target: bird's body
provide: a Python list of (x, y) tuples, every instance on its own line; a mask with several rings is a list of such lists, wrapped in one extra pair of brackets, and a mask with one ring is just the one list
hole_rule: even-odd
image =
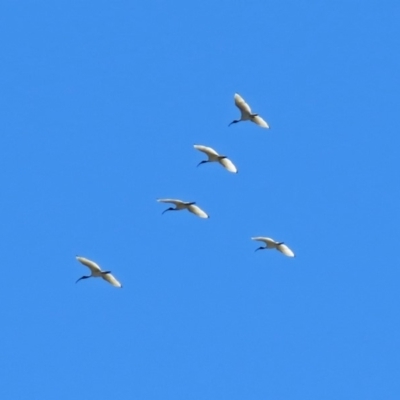
[(84, 279), (92, 277), (100, 277), (102, 278), (113, 286), (121, 288), (122, 286), (120, 282), (111, 274), (111, 271), (102, 271), (98, 264), (86, 258), (77, 256), (76, 259), (91, 270), (91, 275), (82, 277), (77, 280), (76, 283), (82, 279)]
[(208, 156), (208, 160), (202, 161), (198, 164), (198, 166), (204, 163), (213, 162), (217, 162), (221, 164), (224, 168), (230, 172), (234, 173), (238, 173), (237, 169), (230, 159), (229, 160), (226, 156), (220, 155), (213, 149), (210, 147), (205, 146), (201, 145), (194, 145), (194, 148), (204, 153)]
[(271, 249), (275, 249), (279, 251), (285, 255), (289, 257), (294, 257), (295, 255), (291, 249), (285, 244), (282, 242), (277, 242), (274, 240), (270, 238), (266, 237), (252, 237), (251, 239), (256, 241), (260, 241), (264, 243), (265, 243), (266, 246), (257, 248), (256, 251), (258, 250)]
[(257, 114), (253, 113), (252, 112), (250, 107), (240, 95), (236, 93), (234, 96), (235, 105), (238, 107), (241, 113), (241, 117), (239, 120), (235, 120), (230, 123), (229, 126), (234, 123), (237, 123), (243, 121), (249, 121), (253, 122), (259, 126), (268, 129), (269, 127), (268, 123), (262, 118)]
[(159, 199), (156, 201), (164, 203), (171, 203), (175, 205), (175, 209), (171, 207), (167, 209), (161, 214), (163, 214), (168, 211), (175, 211), (187, 209), (190, 212), (201, 218), (209, 218), (209, 216), (201, 209), (197, 206), (195, 202), (185, 202), (180, 200), (174, 199)]

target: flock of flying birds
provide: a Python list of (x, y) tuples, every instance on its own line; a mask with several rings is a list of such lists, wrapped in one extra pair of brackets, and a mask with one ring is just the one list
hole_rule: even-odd
[[(240, 119), (232, 121), (229, 125), (243, 121), (250, 121), (261, 127), (268, 129), (269, 127), (268, 123), (262, 118), (258, 114), (252, 113), (250, 106), (244, 100), (239, 94), (235, 94), (234, 97), (235, 104), (239, 109), (241, 113)], [(77, 256), (76, 259), (91, 270), (91, 275), (83, 276), (76, 281), (77, 282), (83, 279), (94, 277), (100, 277), (112, 285), (121, 289), (122, 285), (111, 273), (111, 271), (103, 271), (98, 264), (86, 258)], [(210, 162), (218, 162), (228, 171), (234, 173), (238, 172), (236, 166), (226, 156), (218, 154), (215, 150), (209, 147), (201, 145), (194, 145), (194, 148), (206, 154), (208, 159), (200, 162), (197, 166)], [(208, 214), (199, 207), (193, 202), (186, 202), (176, 199), (158, 199), (157, 201), (163, 203), (170, 203), (175, 205), (175, 207), (170, 207), (163, 211), (163, 214), (168, 211), (174, 211), (187, 210), (192, 213), (201, 218), (209, 218)], [(263, 242), (266, 245), (259, 247), (254, 251), (268, 249), (275, 249), (289, 257), (295, 256), (292, 250), (283, 242), (279, 242), (267, 237), (251, 237), (252, 240)]]

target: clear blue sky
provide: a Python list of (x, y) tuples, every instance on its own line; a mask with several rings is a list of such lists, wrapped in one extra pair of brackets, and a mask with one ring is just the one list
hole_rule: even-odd
[[(251, 1), (6, 1), (0, 3), (0, 54), (1, 270), (0, 399), (32, 400), (127, 399), (327, 400), (348, 399), (400, 399), (400, 348), (399, 181), (400, 5), (398, 1), (333, 2)], [(74, 259), (76, 255), (87, 256), (115, 274), (125, 287), (119, 290), (96, 278), (73, 283), (88, 270)], [(268, 131), (249, 123), (226, 126), (240, 114), (232, 102), (237, 91), (272, 125)], [(195, 201), (212, 216), (207, 221), (185, 212), (160, 214), (166, 207), (155, 202), (160, 196)], [(192, 147), (195, 143), (210, 146), (233, 159), (239, 169), (237, 176), (212, 163), (195, 168), (204, 157)], [(292, 260), (275, 251), (256, 252), (250, 237), (260, 235), (286, 242), (298, 255)]]

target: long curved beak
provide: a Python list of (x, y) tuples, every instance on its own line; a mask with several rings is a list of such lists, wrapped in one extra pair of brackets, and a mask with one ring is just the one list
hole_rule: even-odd
[(89, 278), (89, 276), (82, 276), (82, 277), (78, 279), (75, 283), (76, 283), (83, 279)]
[(265, 247), (261, 247), (263, 246), (260, 247), (256, 249), (255, 248), (255, 252), (259, 250), (265, 249)]
[(207, 161), (201, 161), (198, 165), (197, 163), (197, 167), (206, 162)]
[(162, 216), (165, 212), (172, 210), (173, 209), (169, 208), (165, 210), (162, 212)]

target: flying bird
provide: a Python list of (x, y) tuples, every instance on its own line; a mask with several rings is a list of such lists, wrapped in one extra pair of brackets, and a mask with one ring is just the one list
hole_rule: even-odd
[(163, 211), (162, 215), (163, 214), (168, 211), (176, 211), (186, 209), (190, 212), (201, 218), (209, 218), (209, 216), (201, 209), (197, 206), (195, 202), (185, 202), (180, 200), (174, 199), (159, 199), (156, 201), (164, 203), (171, 203), (175, 205), (176, 206), (175, 208), (171, 207)]
[(241, 117), (239, 120), (235, 120), (231, 122), (228, 126), (229, 126), (234, 123), (237, 123), (241, 121), (246, 121), (250, 120), (250, 121), (255, 123), (259, 126), (268, 129), (269, 127), (268, 123), (257, 114), (253, 113), (252, 112), (250, 107), (245, 101), (239, 94), (234, 94), (235, 105), (240, 109), (241, 113)]
[(98, 264), (86, 258), (82, 257), (76, 256), (76, 259), (91, 270), (91, 275), (87, 276), (83, 276), (76, 281), (76, 283), (82, 279), (86, 279), (92, 277), (101, 277), (109, 283), (114, 286), (120, 288), (122, 287), (121, 283), (111, 274), (111, 271), (102, 271)]
[(226, 156), (220, 155), (213, 149), (210, 147), (205, 146), (201, 145), (194, 145), (194, 148), (204, 153), (208, 156), (208, 160), (201, 161), (197, 166), (198, 166), (205, 163), (212, 162), (219, 162), (224, 168), (230, 172), (235, 173), (239, 172), (238, 171), (234, 164)]
[(270, 238), (266, 237), (251, 237), (252, 240), (264, 242), (266, 246), (265, 247), (261, 246), (254, 251), (268, 249), (275, 249), (279, 251), (285, 255), (289, 257), (295, 257), (295, 255), (291, 249), (283, 242), (277, 242), (274, 240)]

